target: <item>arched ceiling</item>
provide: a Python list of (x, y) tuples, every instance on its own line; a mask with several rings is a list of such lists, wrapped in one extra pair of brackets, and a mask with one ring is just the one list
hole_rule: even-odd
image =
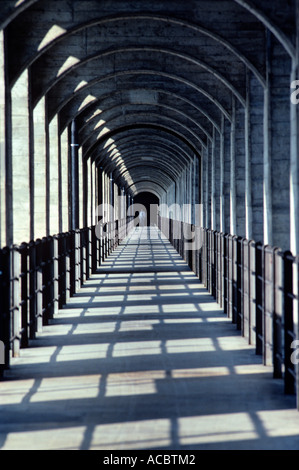
[(124, 1), (92, 0), (27, 0), (11, 1), (1, 0), (0, 23), (5, 30), (6, 48), (7, 82), (12, 88), (25, 69), (29, 68), (31, 101), (33, 107), (45, 96), (49, 122), (58, 114), (61, 133), (75, 118), (79, 128), (79, 144), (82, 148), (84, 158), (90, 158), (106, 171), (113, 174), (113, 179), (133, 193), (150, 190), (160, 197), (180, 175), (188, 163), (201, 156), (202, 151), (212, 139), (213, 129), (220, 132), (222, 116), (230, 122), (233, 98), (243, 107), (246, 97), (246, 77), (248, 72), (255, 75), (261, 86), (265, 86), (265, 28), (269, 29), (290, 55), (294, 58), (295, 1), (280, 0), (273, 2), (266, 0), (193, 0), (186, 2), (179, 0), (163, 0), (158, 2), (147, 0)]

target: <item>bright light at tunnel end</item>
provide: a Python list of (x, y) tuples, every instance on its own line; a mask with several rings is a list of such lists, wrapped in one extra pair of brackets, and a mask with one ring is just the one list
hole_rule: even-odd
[[(129, 221), (127, 229), (128, 233), (136, 227), (154, 226), (158, 226), (158, 217), (161, 216), (161, 230), (167, 239), (171, 236), (173, 240), (184, 240), (184, 245), (186, 250), (196, 250), (202, 248), (202, 238), (201, 231), (197, 229), (200, 225), (202, 210), (202, 204), (173, 204), (169, 206), (165, 204), (150, 204), (148, 212), (146, 207), (139, 203), (133, 204), (128, 207), (124, 216), (124, 210), (122, 210), (122, 217), (116, 216), (124, 206), (124, 200), (122, 196), (119, 196), (113, 205), (106, 203), (97, 206), (95, 213), (97, 220), (95, 232), (97, 238), (101, 240), (108, 239), (112, 240), (117, 236), (118, 226), (118, 221), (125, 217)], [(192, 220), (197, 223), (187, 223), (182, 224), (181, 221)], [(167, 221), (171, 219), (171, 227)], [(150, 230), (148, 236), (151, 236)]]

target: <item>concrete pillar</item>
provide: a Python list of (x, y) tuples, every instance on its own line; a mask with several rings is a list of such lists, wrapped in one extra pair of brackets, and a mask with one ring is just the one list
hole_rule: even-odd
[(30, 239), (32, 230), (30, 230), (30, 219), (32, 215), (32, 210), (30, 198), (30, 185), (32, 188), (32, 180), (30, 180), (29, 135), (29, 121), (28, 70), (25, 70), (13, 87), (11, 91), (12, 129), (12, 138), (11, 142), (12, 150), (12, 155), (11, 159), (12, 167), (12, 206), (13, 242), (18, 244)]
[(265, 221), (264, 228), (265, 234), (263, 243), (278, 246), (284, 250), (290, 249), (290, 206), (289, 193), (290, 187), (289, 183), (290, 161), (290, 99), (289, 95), (290, 79), (291, 61), (281, 44), (269, 33), (268, 38), (267, 50), (268, 54), (268, 69), (267, 86), (265, 90), (265, 124), (264, 179), (264, 215)]
[[(290, 144), (290, 249), (294, 255), (299, 255), (299, 222), (298, 218), (299, 210), (299, 127), (299, 107), (298, 92), (296, 92), (295, 101), (291, 95), (290, 116), (291, 135)], [(291, 81), (292, 92), (294, 92), (294, 83), (297, 79), (296, 88), (298, 91), (299, 81), (299, 0), (296, 0), (296, 17), (297, 21), (296, 40), (296, 47), (297, 53), (296, 60), (293, 60), (292, 64)], [(297, 341), (299, 338), (299, 303), (298, 299), (299, 291), (298, 270), (296, 265), (294, 262), (293, 269), (293, 291), (296, 297), (293, 304), (294, 318), (296, 337)], [(295, 366), (296, 370), (296, 384), (297, 406), (299, 410), (299, 365), (298, 362)]]
[(246, 78), (246, 95), (245, 118), (245, 236), (248, 240), (252, 239), (252, 189), (251, 158), (251, 133), (250, 110), (250, 81), (249, 72), (247, 69)]
[(209, 151), (208, 147), (203, 148), (202, 174), (203, 196), (203, 226), (206, 228), (210, 228), (211, 213), (210, 210), (210, 196), (209, 192), (210, 188), (210, 169), (211, 163), (209, 160)]
[(189, 184), (189, 199), (188, 203), (189, 213), (189, 223), (192, 224), (192, 208), (194, 203), (193, 194), (193, 170), (194, 172), (193, 162), (191, 162), (189, 166), (188, 176)]
[(224, 166), (224, 117), (222, 114), (221, 123), (221, 130), (219, 138), (220, 142), (219, 143), (220, 148), (219, 149), (219, 198), (220, 202), (219, 215), (220, 220), (219, 221), (219, 228), (220, 232), (225, 233), (225, 194), (224, 183), (225, 181)]
[(235, 100), (233, 97), (232, 104), (232, 117), (230, 138), (230, 233), (233, 235), (237, 234), (237, 223), (236, 202), (236, 147), (235, 143), (236, 135), (236, 109)]
[(235, 182), (236, 212), (236, 231), (232, 233), (245, 238), (246, 213), (245, 210), (245, 110), (238, 100), (236, 103), (236, 117), (235, 140)]
[(192, 215), (192, 223), (196, 225), (196, 226), (200, 226), (201, 224), (201, 215), (198, 211), (198, 208), (195, 207), (201, 203), (199, 191), (199, 180), (200, 176), (199, 171), (200, 162), (203, 158), (199, 159), (196, 155), (194, 157), (192, 175), (193, 175), (192, 184), (193, 191), (192, 195), (192, 199), (193, 203), (192, 206), (193, 210)]
[[(291, 133), (290, 152), (290, 249), (294, 255), (299, 255), (299, 175), (299, 102), (292, 100), (290, 112)], [(299, 71), (298, 60), (292, 62), (291, 84), (298, 79), (298, 87), (299, 85)], [(297, 32), (297, 40), (299, 43), (299, 32)], [(297, 44), (297, 49), (299, 55), (299, 47)]]
[(90, 161), (90, 197), (89, 201), (90, 209), (90, 222), (89, 226), (95, 225), (94, 224), (94, 215), (95, 195), (95, 178), (94, 173), (95, 163), (91, 161), (91, 159), (89, 159)]
[(212, 142), (209, 142), (209, 157), (211, 164), (211, 228), (212, 230), (216, 230), (216, 171), (215, 167), (216, 165), (215, 161), (216, 157), (215, 152), (215, 128), (213, 128), (213, 138)]
[(214, 135), (215, 169), (215, 230), (220, 231), (220, 157), (221, 159), (220, 152), (221, 142), (220, 135), (217, 129), (215, 129), (214, 131)]
[(49, 182), (50, 180), (49, 189), (49, 234), (51, 235), (59, 233), (59, 158), (58, 129), (58, 120), (56, 115), (52, 120), (48, 126), (49, 138)]
[(4, 49), (4, 34), (3, 29), (0, 33), (0, 248), (6, 244), (6, 175), (5, 152), (5, 108), (6, 110), (5, 101), (5, 72)]
[(33, 230), (32, 239), (41, 238), (46, 236), (46, 220), (47, 214), (46, 207), (47, 191), (48, 187), (47, 182), (46, 154), (45, 111), (45, 100), (43, 97), (33, 110), (33, 126), (34, 138), (33, 161), (34, 184), (33, 193), (34, 198), (32, 220), (33, 218)]
[(223, 213), (224, 225), (223, 229), (224, 233), (230, 233), (231, 225), (230, 221), (231, 219), (231, 212), (230, 208), (231, 204), (231, 177), (230, 179), (231, 167), (231, 122), (224, 118), (223, 129), (223, 137), (224, 147), (223, 151), (224, 155), (223, 181), (223, 200), (224, 198), (223, 206), (224, 210)]
[(68, 136), (68, 130), (67, 127), (60, 136), (60, 199), (60, 232), (65, 232), (69, 230), (69, 209), (68, 176), (69, 145)]
[[(264, 90), (261, 84), (259, 83), (254, 75), (250, 73), (248, 76), (248, 89), (249, 96), (247, 96), (247, 110), (249, 123), (247, 122), (248, 128), (248, 146), (249, 144), (248, 166), (251, 162), (249, 169), (251, 176), (247, 173), (248, 180), (251, 187), (251, 196), (252, 219), (251, 226), (248, 222), (248, 238), (259, 242), (263, 242), (264, 236), (263, 196), (264, 176), (263, 152), (264, 146), (263, 124), (264, 114)], [(250, 191), (250, 189), (247, 185), (247, 191)]]
[(92, 172), (91, 163), (90, 157), (87, 161), (87, 225), (88, 227), (91, 226), (91, 208), (92, 190), (92, 177), (91, 170)]
[(69, 165), (69, 177), (70, 199), (70, 209), (71, 213), (70, 222), (70, 227), (73, 231), (79, 227), (79, 191), (78, 170), (79, 172), (78, 163), (78, 152), (79, 148), (77, 123), (75, 119), (70, 124), (69, 134), (70, 146), (69, 154), (70, 158)]
[(82, 147), (80, 147), (78, 153), (78, 174), (79, 184), (78, 182), (79, 188), (79, 228), (83, 228), (84, 224), (83, 219), (83, 172), (83, 162), (82, 151)]

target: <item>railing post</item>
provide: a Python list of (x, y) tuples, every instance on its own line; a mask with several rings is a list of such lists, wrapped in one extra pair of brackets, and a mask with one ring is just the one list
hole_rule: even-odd
[(211, 294), (211, 232), (208, 228), (207, 231), (207, 273), (207, 289), (210, 294)]
[[(298, 342), (299, 340), (299, 255), (298, 254), (295, 260), (296, 277), (295, 275), (296, 281), (294, 288), (295, 288), (296, 301), (295, 306), (296, 304), (296, 315), (297, 325), (296, 338)], [(297, 342), (297, 347), (295, 352), (296, 356), (295, 372), (296, 374), (296, 391), (297, 409), (299, 412), (299, 357), (298, 344)]]
[(233, 262), (233, 239), (232, 235), (229, 235), (228, 238), (227, 260), (227, 293), (228, 291), (227, 298), (228, 306), (227, 317), (233, 320), (233, 281), (234, 277)]
[(92, 229), (90, 226), (87, 231), (88, 241), (88, 277), (89, 279), (92, 274), (93, 260), (93, 246)]
[(242, 257), (243, 261), (242, 265), (243, 269), (243, 297), (242, 301), (243, 307), (243, 318), (242, 335), (250, 341), (250, 327), (251, 329), (250, 320), (250, 268), (251, 270), (250, 263), (250, 242), (244, 238), (242, 241)]
[(256, 303), (256, 241), (250, 241), (249, 244), (249, 336), (248, 340), (250, 345), (256, 345), (256, 314), (257, 310)]
[(212, 231), (213, 254), (213, 262), (212, 266), (213, 272), (213, 283), (212, 288), (213, 296), (216, 302), (217, 302), (218, 281), (218, 256), (217, 237), (217, 233), (214, 229), (214, 231)]
[(49, 323), (49, 319), (53, 318), (54, 310), (54, 256), (53, 237), (49, 237), (42, 238), (42, 246), (43, 284), (43, 325), (47, 325)]
[(59, 245), (59, 308), (62, 308), (63, 306), (66, 302), (66, 263), (65, 242), (65, 234), (60, 234), (58, 239)]
[(263, 354), (263, 344), (264, 340), (263, 333), (263, 328), (264, 306), (264, 281), (263, 277), (264, 269), (264, 252), (263, 247), (261, 243), (256, 243), (256, 256), (255, 260), (256, 282), (256, 354), (261, 355)]
[(84, 228), (80, 230), (80, 236), (81, 244), (80, 242), (81, 248), (81, 287), (86, 280), (87, 278), (86, 272), (87, 270), (87, 264), (86, 257), (87, 259), (86, 250), (86, 232)]
[(65, 251), (65, 303), (69, 302), (71, 295), (71, 258), (70, 260), (71, 252), (71, 235), (68, 231), (65, 235), (64, 239), (65, 243), (64, 247)]
[(228, 284), (229, 286), (228, 279), (228, 235), (224, 233), (223, 238), (223, 308), (224, 312), (228, 317)]
[(75, 256), (76, 256), (75, 235), (75, 230), (71, 230), (68, 234), (68, 250), (70, 263), (69, 270), (69, 296), (71, 297), (75, 294), (76, 290), (76, 260)]
[(264, 250), (264, 298), (263, 325), (264, 347), (263, 355), (264, 359), (264, 364), (272, 366), (273, 364), (273, 357), (274, 353), (273, 348), (273, 338), (274, 330), (273, 332), (274, 314), (274, 250), (272, 247), (266, 246)]
[(288, 251), (284, 253), (284, 354), (285, 374), (284, 378), (285, 388), (285, 394), (295, 394), (295, 367), (291, 360), (291, 356), (293, 352), (291, 345), (296, 338), (294, 330), (293, 307), (293, 302), (294, 298), (293, 293), (293, 255)]
[(75, 293), (76, 291), (77, 293), (81, 286), (80, 279), (80, 274), (81, 270), (80, 267), (81, 263), (80, 250), (80, 230), (76, 228), (74, 235), (74, 253), (75, 273), (74, 272), (75, 280)]
[[(9, 368), (10, 358), (10, 298), (11, 294), (10, 277), (10, 249), (6, 247), (0, 250), (0, 295), (1, 299), (0, 306), (0, 341), (2, 341), (1, 348), (2, 348), (4, 344), (4, 364), (0, 364), (0, 377), (2, 377), (4, 370)], [(3, 348), (1, 350), (1, 354), (3, 354)]]
[(35, 339), (37, 321), (36, 310), (36, 252), (36, 246), (34, 241), (29, 242), (29, 301), (29, 305), (30, 317), (29, 322), (30, 326), (29, 330), (30, 334), (29, 335), (30, 339)]
[(242, 237), (235, 237), (235, 244), (234, 263), (235, 279), (234, 277), (235, 293), (235, 315), (236, 325), (238, 330), (243, 331), (244, 327), (243, 310), (243, 269), (242, 246)]
[(36, 298), (36, 331), (41, 333), (43, 324), (43, 276), (42, 253), (42, 243), (39, 238), (36, 242), (36, 292), (35, 290)]
[(29, 342), (28, 341), (29, 337), (28, 333), (29, 323), (28, 313), (29, 315), (28, 302), (29, 298), (28, 285), (28, 244), (23, 242), (19, 249), (21, 266), (20, 271), (20, 297), (21, 319), (21, 325), (22, 331), (20, 348), (24, 348), (28, 347)]
[(92, 256), (92, 260), (91, 258), (92, 264), (92, 272), (93, 274), (96, 273), (98, 265), (98, 260), (97, 256), (98, 252), (97, 247), (97, 239), (95, 231), (95, 227), (92, 227), (91, 230), (91, 240)]
[(282, 255), (282, 253), (277, 247), (274, 251), (274, 305), (273, 328), (273, 374), (274, 378), (282, 378), (283, 350), (282, 336), (283, 326), (283, 291), (284, 265)]
[(17, 246), (12, 246), (10, 251), (11, 259), (10, 265), (11, 267), (10, 277), (11, 285), (11, 298), (10, 302), (11, 322), (11, 337), (10, 339), (11, 343), (12, 357), (19, 357), (20, 351), (21, 328), (20, 307), (20, 257)]
[(58, 314), (59, 306), (59, 251), (58, 240), (58, 236), (54, 236), (53, 239), (53, 303), (53, 312), (54, 316), (57, 312)]

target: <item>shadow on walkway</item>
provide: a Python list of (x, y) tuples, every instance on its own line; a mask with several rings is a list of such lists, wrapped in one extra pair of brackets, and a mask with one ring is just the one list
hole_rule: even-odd
[(0, 383), (0, 445), (2, 449), (159, 449), (163, 450), (206, 449), (299, 449), (299, 416), (295, 409), (295, 398), (284, 395), (282, 381), (272, 379), (271, 368), (264, 367), (252, 347), (247, 344), (177, 253), (155, 228), (139, 229), (118, 248), (84, 286), (56, 316), (19, 359), (14, 359), (6, 381)]

